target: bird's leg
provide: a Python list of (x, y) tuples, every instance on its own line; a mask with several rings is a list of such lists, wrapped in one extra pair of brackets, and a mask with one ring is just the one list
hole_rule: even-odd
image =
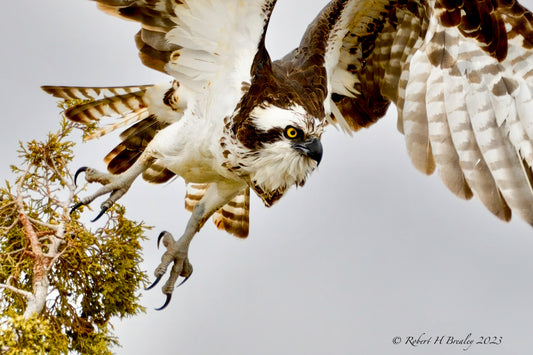
[(110, 193), (109, 197), (101, 204), (101, 211), (93, 221), (95, 221), (102, 216), (105, 212), (109, 208), (128, 191), (134, 180), (147, 169), (152, 165), (155, 159), (146, 149), (133, 165), (124, 172), (120, 174), (105, 173), (88, 167), (83, 167), (78, 170), (75, 175), (75, 183), (79, 174), (84, 172), (86, 181), (90, 183), (97, 182), (104, 185), (94, 193), (83, 198), (71, 209), (71, 213), (81, 206), (90, 204), (95, 199), (105, 194)]
[(193, 268), (188, 258), (188, 252), (189, 246), (193, 238), (212, 214), (232, 199), (238, 192), (242, 190), (243, 184), (233, 182), (231, 183), (212, 183), (202, 198), (194, 208), (183, 235), (176, 241), (169, 232), (162, 232), (158, 239), (158, 243), (162, 239), (163, 243), (167, 250), (162, 256), (160, 265), (156, 269), (154, 273), (156, 280), (147, 290), (155, 286), (166, 272), (168, 265), (173, 264), (170, 272), (169, 278), (162, 288), (163, 293), (167, 296), (166, 302), (159, 310), (165, 308), (170, 301), (178, 277), (181, 276), (185, 278), (180, 285), (188, 279), (192, 275)]

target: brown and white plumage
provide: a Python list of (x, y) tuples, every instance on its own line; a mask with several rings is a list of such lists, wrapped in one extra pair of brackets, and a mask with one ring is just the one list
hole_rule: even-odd
[[(533, 120), (527, 113), (533, 88), (532, 78), (533, 74), (533, 18), (530, 12), (516, 2), (473, 1), (457, 2), (382, 1), (374, 2), (357, 1), (356, 14), (343, 41), (337, 66), (332, 76), (333, 115), (342, 127), (352, 130), (367, 126), (383, 116), (390, 102), (396, 103), (398, 111), (398, 128), (404, 133), (409, 154), (416, 168), (430, 175), (436, 168), (444, 184), (457, 196), (468, 199), (475, 195), (499, 218), (510, 220), (511, 210), (533, 225), (533, 201), (531, 172), (532, 142), (531, 127)], [(326, 20), (326, 15), (316, 18), (315, 23)]]
[[(226, 231), (240, 238), (247, 238), (249, 231), (249, 223), (250, 189), (244, 189), (224, 206), (214, 213), (213, 220), (215, 224), (218, 228)], [(197, 184), (189, 183), (187, 185), (185, 201), (185, 209), (191, 212), (205, 194), (208, 188), (208, 184)]]
[(188, 244), (211, 215), (218, 227), (240, 237), (248, 236), (249, 192), (251, 188), (268, 207), (279, 200), (292, 185), (302, 186), (322, 157), (321, 135), (326, 123), (338, 125), (349, 133), (371, 125), (384, 115), (392, 102), (398, 108), (398, 128), (405, 136), (407, 150), (415, 167), (428, 175), (437, 170), (444, 184), (456, 195), (467, 200), (476, 195), (488, 209), (501, 219), (509, 220), (513, 211), (533, 225), (533, 120), (529, 114), (533, 108), (533, 15), (516, 2), (496, 0), (332, 0), (310, 25), (299, 47), (278, 61), (272, 61), (265, 46), (265, 35), (275, 0), (97, 0), (99, 8), (112, 15), (140, 22), (141, 28), (135, 39), (143, 64), (173, 76), (173, 81), (166, 84), (126, 88), (120, 93), (114, 88), (105, 89), (45, 87), (46, 91), (64, 99), (91, 98), (64, 113), (73, 120), (89, 123), (115, 116), (120, 120), (97, 131), (93, 136), (99, 136), (127, 124), (132, 125), (121, 134), (121, 143), (105, 158), (110, 175), (84, 167), (87, 181), (105, 185), (98, 191), (80, 201), (84, 205), (107, 192), (111, 195), (102, 205), (102, 212), (124, 194), (139, 174), (152, 183), (166, 182), (174, 176), (182, 176), (187, 183), (186, 208), (193, 213), (183, 236), (177, 242), (167, 233), (161, 234), (168, 249), (155, 273), (159, 280), (170, 263), (175, 264), (163, 293), (170, 295), (177, 276), (189, 277), (193, 270), (187, 257)]

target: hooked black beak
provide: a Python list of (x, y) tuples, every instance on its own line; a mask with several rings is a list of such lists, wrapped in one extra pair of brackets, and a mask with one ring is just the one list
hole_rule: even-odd
[(322, 144), (318, 138), (313, 138), (309, 140), (295, 145), (294, 144), (294, 148), (300, 151), (301, 153), (317, 162), (317, 166), (319, 165), (322, 157), (323, 151)]

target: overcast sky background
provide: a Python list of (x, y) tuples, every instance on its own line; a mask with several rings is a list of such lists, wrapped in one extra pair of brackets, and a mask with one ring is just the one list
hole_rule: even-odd
[[(425, 177), (410, 165), (402, 135), (396, 131), (396, 113), (393, 107), (385, 119), (351, 138), (330, 127), (323, 137), (324, 155), (322, 163), (303, 189), (291, 190), (277, 205), (268, 209), (253, 195), (250, 216), (251, 228), (248, 240), (239, 240), (215, 229), (210, 222), (193, 241), (189, 256), (196, 271), (189, 281), (175, 292), (172, 302), (162, 313), (153, 310), (165, 301), (159, 287), (142, 295), (148, 313), (114, 325), (123, 347), (115, 350), (119, 354), (345, 354), (526, 354), (530, 352), (533, 332), (533, 229), (517, 218), (507, 224), (492, 216), (478, 201), (461, 201), (448, 192), (437, 176)], [(0, 29), (3, 39), (0, 73), (2, 114), (0, 178), (10, 178), (8, 165), (16, 162), (17, 141), (41, 138), (58, 127), (59, 115), (55, 99), (38, 89), (43, 84), (91, 86), (146, 84), (167, 80), (163, 76), (142, 66), (132, 39), (139, 26), (97, 12), (94, 2), (82, 0), (22, 0), (5, 2)], [(130, 217), (154, 226), (144, 247), (144, 268), (151, 275), (164, 250), (156, 250), (156, 237), (162, 229), (180, 236), (190, 214), (183, 209), (184, 185), (182, 179), (166, 185), (150, 185), (138, 180), (121, 202), (127, 206)], [(279, 0), (268, 33), (268, 46), (273, 58), (278, 58), (296, 46), (307, 25), (327, 2), (322, 0)], [(416, 348), (405, 344), (406, 336), (420, 337), (453, 336), (457, 338), (502, 337), (502, 345), (474, 345), (466, 352), (458, 345), (422, 345)], [(73, 169), (83, 165), (104, 169), (102, 158), (117, 142), (112, 138), (79, 145)], [(402, 337), (402, 345), (392, 345), (394, 336)], [(531, 8), (533, 0), (524, 2)]]

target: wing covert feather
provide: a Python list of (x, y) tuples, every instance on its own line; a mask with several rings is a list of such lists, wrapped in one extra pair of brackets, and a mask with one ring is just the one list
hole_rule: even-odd
[[(486, 0), (444, 1), (400, 0), (352, 0), (358, 10), (349, 23), (333, 72), (328, 80), (332, 105), (329, 115), (345, 129), (356, 130), (370, 125), (384, 115), (389, 102), (395, 103), (398, 111), (398, 128), (405, 136), (407, 151), (417, 169), (427, 174), (437, 170), (444, 184), (456, 195), (467, 199), (474, 195), (493, 213), (503, 220), (510, 220), (512, 210), (533, 225), (533, 116), (533, 15), (516, 1)], [(325, 9), (314, 22), (318, 22), (328, 13)], [(333, 65), (326, 59), (326, 67)]]
[(188, 89), (203, 94), (206, 102), (197, 106), (208, 111), (201, 113), (209, 118), (211, 113), (209, 109), (212, 105), (207, 102), (216, 102), (216, 113), (211, 114), (220, 120), (236, 106), (242, 94), (242, 82), (250, 82), (252, 64), (259, 47), (263, 42), (265, 33), (275, 0), (179, 0), (96, 0), (100, 9), (112, 15), (139, 22), (142, 28), (135, 38), (142, 62), (149, 67), (166, 73), (174, 77), (180, 84)]

